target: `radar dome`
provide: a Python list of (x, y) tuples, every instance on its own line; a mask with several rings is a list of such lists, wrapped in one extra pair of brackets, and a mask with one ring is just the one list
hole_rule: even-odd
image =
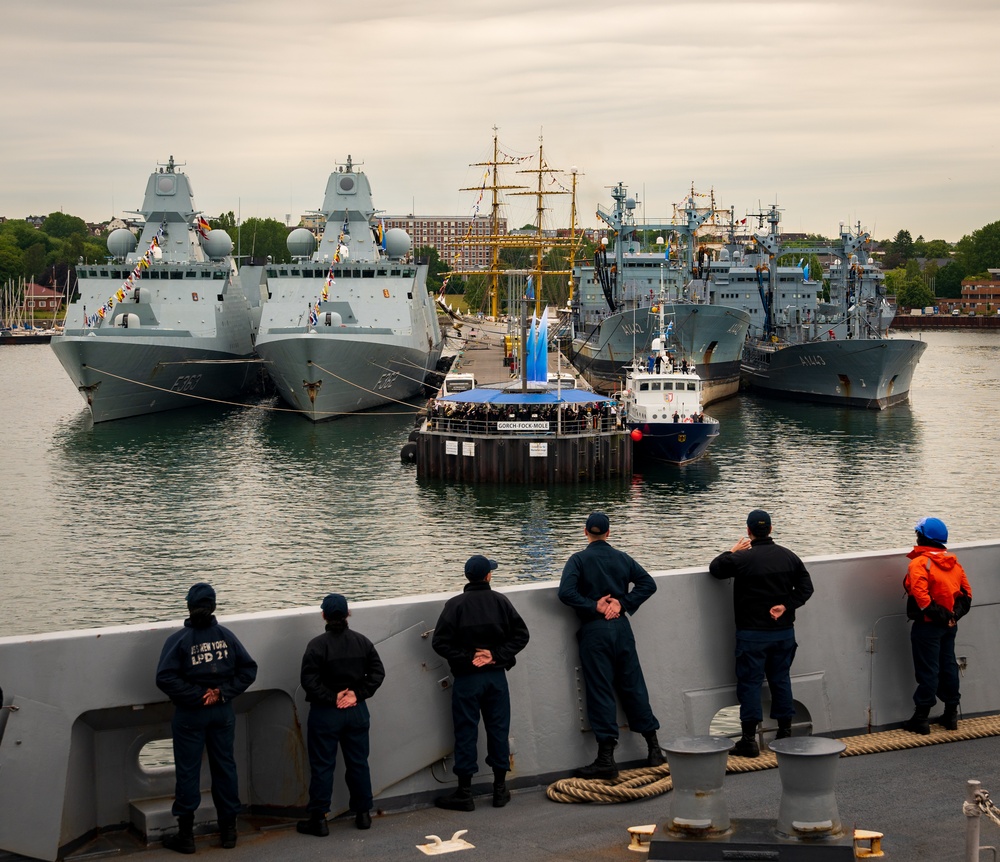
[(636, 202), (634, 198), (627, 198), (625, 202), (625, 208), (628, 210), (634, 210), (637, 206)]
[(411, 245), (411, 241), (409, 236), (405, 230), (398, 228), (390, 228), (385, 235), (385, 248), (387, 253), (390, 258), (402, 258), (409, 252)]
[(115, 258), (123, 258), (135, 250), (137, 243), (135, 236), (128, 229), (122, 228), (118, 228), (111, 232), (108, 237), (107, 242), (108, 249), (111, 255)]
[(312, 254), (316, 247), (316, 242), (312, 232), (305, 228), (297, 228), (288, 235), (286, 242), (289, 253), (295, 258), (308, 257)]
[(201, 242), (207, 255), (214, 260), (220, 259), (231, 253), (233, 246), (232, 240), (224, 230), (220, 229), (208, 230), (207, 237)]

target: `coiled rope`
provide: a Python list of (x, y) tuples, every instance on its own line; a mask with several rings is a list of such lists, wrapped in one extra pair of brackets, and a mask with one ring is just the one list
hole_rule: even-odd
[[(602, 804), (618, 803), (655, 797), (673, 789), (668, 764), (657, 767), (644, 767), (622, 771), (617, 779), (608, 780), (573, 778), (560, 779), (547, 786), (546, 795), (553, 801), (566, 803), (587, 802)], [(961, 720), (959, 730), (949, 731), (934, 725), (935, 730), (929, 735), (922, 735), (899, 729), (839, 738), (847, 747), (841, 756), (846, 757), (902, 750), (1000, 735), (1000, 714)], [(776, 753), (763, 749), (757, 758), (749, 758), (729, 756), (726, 769), (728, 774), (758, 771), (777, 767)]]

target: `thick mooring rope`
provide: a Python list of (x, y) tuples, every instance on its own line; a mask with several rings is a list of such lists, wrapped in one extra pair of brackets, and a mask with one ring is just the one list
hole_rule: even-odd
[[(657, 767), (645, 767), (622, 771), (617, 779), (603, 780), (573, 778), (559, 779), (548, 786), (546, 793), (549, 799), (558, 802), (589, 802), (603, 804), (624, 802), (655, 797), (672, 789), (672, 781), (668, 765)], [(841, 757), (894, 751), (1000, 735), (1000, 714), (960, 720), (959, 730), (948, 731), (935, 724), (931, 735), (922, 735), (899, 729), (839, 739), (847, 746)], [(726, 772), (731, 774), (776, 768), (777, 764), (775, 752), (764, 749), (757, 758), (728, 757)]]

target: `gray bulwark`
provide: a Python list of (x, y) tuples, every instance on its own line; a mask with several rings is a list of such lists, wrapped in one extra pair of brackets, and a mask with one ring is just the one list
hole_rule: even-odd
[[(169, 711), (153, 678), (163, 639), (180, 624), (176, 621), (0, 639), (0, 677), (6, 705), (24, 705), (24, 710), (6, 711), (0, 746), (0, 849), (53, 861), (66, 846), (97, 829), (127, 823), (134, 801), (171, 798), (173, 774), (143, 771), (136, 756), (146, 742), (167, 736)], [(837, 736), (900, 724), (911, 713), (913, 680), (907, 625), (900, 585), (908, 548), (887, 551), (806, 558), (817, 592), (797, 619), (799, 648), (792, 677), (797, 732)], [(427, 802), (452, 782), (450, 758), (440, 759), (441, 739), (450, 732), (442, 667), (433, 664), (425, 635), (450, 593), (352, 603), (351, 625), (401, 660), (370, 704), (374, 721), (405, 722), (420, 744), (396, 740), (397, 725), (372, 725), (372, 767), (383, 789), (375, 800), (379, 810), (399, 810)], [(659, 589), (633, 623), (653, 704), (665, 735), (705, 736), (719, 710), (737, 703), (733, 677), (732, 587), (699, 567), (654, 574)], [(582, 705), (576, 682), (576, 621), (556, 596), (558, 570), (549, 582), (503, 588), (527, 623), (533, 639), (510, 674), (515, 789), (539, 785), (593, 759), (594, 740), (577, 719)], [(239, 769), (247, 786), (244, 802), (263, 812), (305, 798), (308, 778), (302, 738), (305, 716), (297, 702), (301, 654), (317, 627), (317, 612), (312, 607), (223, 617), (261, 666), (255, 685), (234, 703), (251, 744), (238, 746)], [(1000, 680), (993, 659), (1000, 620), (1000, 582), (989, 574), (1000, 569), (1000, 541), (954, 546), (974, 585), (974, 607), (960, 625), (957, 652), (965, 661), (962, 708), (966, 716), (1000, 711)], [(967, 768), (981, 773), (956, 775), (952, 756), (933, 749), (877, 755), (910, 775), (923, 763), (936, 764), (956, 787), (955, 817), (959, 817), (966, 777), (990, 781), (996, 758), (970, 759)], [(468, 818), (437, 815), (401, 832), (394, 849), (419, 843), (427, 833), (469, 827)], [(577, 838), (561, 824), (575, 815), (561, 808), (535, 820), (550, 833), (535, 846), (568, 846)], [(638, 763), (645, 757), (645, 740), (624, 730), (617, 753), (622, 763)], [(624, 826), (645, 822), (653, 809), (665, 814), (666, 801), (621, 815), (621, 848), (628, 842)], [(882, 806), (913, 808), (913, 801), (899, 798), (905, 779), (874, 794)], [(860, 775), (865, 788), (878, 779), (859, 757), (841, 762), (840, 774)], [(729, 801), (732, 817), (777, 815), (759, 809), (753, 798)], [(523, 848), (513, 820), (504, 820), (506, 838)], [(937, 800), (948, 788), (929, 784), (919, 792)], [(759, 779), (774, 794), (778, 777), (773, 771)], [(841, 810), (845, 825), (869, 815)], [(728, 776), (727, 783), (748, 781), (750, 776)], [(905, 817), (912, 812), (891, 811), (882, 816)], [(520, 808), (517, 794), (505, 814)], [(874, 814), (863, 826), (881, 827)]]

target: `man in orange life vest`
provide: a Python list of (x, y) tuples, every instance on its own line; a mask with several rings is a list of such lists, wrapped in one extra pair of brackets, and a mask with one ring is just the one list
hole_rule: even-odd
[(938, 518), (924, 517), (915, 525), (916, 545), (908, 555), (910, 561), (903, 585), (907, 593), (907, 615), (913, 622), (910, 639), (917, 687), (913, 696), (915, 707), (914, 715), (902, 725), (905, 730), (924, 735), (930, 734), (929, 714), (939, 698), (944, 702), (944, 714), (936, 721), (949, 730), (957, 730), (960, 697), (958, 668), (955, 653), (957, 622), (971, 607), (972, 590), (964, 570), (954, 555), (946, 550), (948, 534), (946, 525)]

